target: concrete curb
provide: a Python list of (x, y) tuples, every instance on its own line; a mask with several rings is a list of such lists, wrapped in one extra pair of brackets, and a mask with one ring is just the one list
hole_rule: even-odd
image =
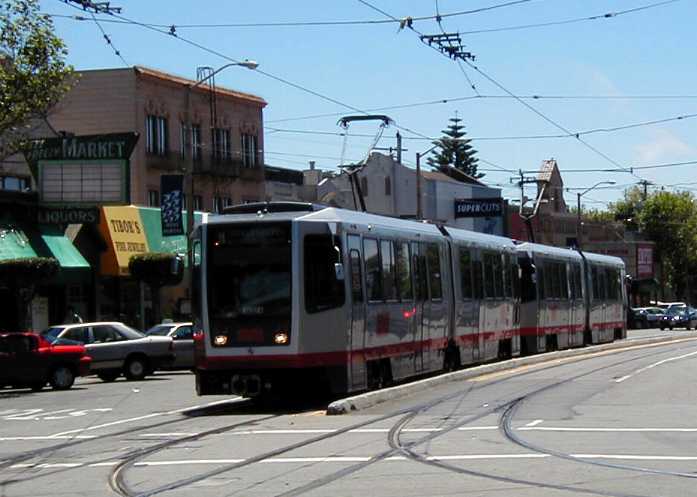
[(641, 339), (623, 340), (615, 342), (518, 358), (505, 361), (477, 366), (439, 375), (389, 388), (373, 391), (337, 400), (328, 405), (326, 415), (339, 415), (368, 408), (387, 401), (396, 399), (440, 385), (455, 381), (461, 381), (496, 372), (513, 369), (523, 366), (539, 364), (560, 359), (584, 356), (592, 353), (618, 349), (632, 348), (647, 345), (697, 340), (697, 334), (691, 334), (686, 336), (656, 337)]

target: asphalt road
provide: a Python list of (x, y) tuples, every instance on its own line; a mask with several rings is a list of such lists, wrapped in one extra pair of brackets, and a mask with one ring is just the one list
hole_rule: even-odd
[(325, 403), (276, 405), (265, 409), (241, 399), (222, 397), (196, 397), (190, 373), (162, 373), (147, 381), (104, 384), (94, 378), (81, 379), (71, 391), (32, 393), (0, 389), (0, 497), (77, 495), (251, 496), (448, 496), (452, 495), (493, 496), (697, 496), (697, 333), (673, 332), (691, 340), (655, 346), (632, 346), (631, 338), (667, 335), (657, 330), (631, 331), (626, 350), (590, 353), (586, 357), (548, 362), (447, 384), (346, 416), (324, 416)]

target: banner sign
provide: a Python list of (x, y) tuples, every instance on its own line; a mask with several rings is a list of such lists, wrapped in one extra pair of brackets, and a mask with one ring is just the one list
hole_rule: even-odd
[(39, 224), (65, 225), (66, 224), (98, 224), (100, 219), (99, 208), (82, 208), (78, 207), (68, 208), (53, 208), (39, 207), (37, 210), (36, 219)]
[(649, 245), (637, 245), (637, 279), (644, 279), (651, 278), (654, 276), (653, 259), (653, 246)]
[(183, 218), (182, 214), (184, 193), (183, 192), (183, 175), (161, 175), (161, 212), (162, 236), (172, 236), (184, 234), (183, 225)]
[(464, 199), (455, 199), (454, 203), (455, 209), (455, 218), (488, 217), (501, 217), (503, 214), (503, 199), (499, 197), (494, 198)]

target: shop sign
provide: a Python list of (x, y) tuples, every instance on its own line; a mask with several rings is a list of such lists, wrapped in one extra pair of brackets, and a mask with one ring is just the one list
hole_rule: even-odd
[(490, 217), (499, 217), (503, 215), (503, 199), (499, 197), (495, 198), (465, 199), (455, 199), (454, 203), (455, 209), (455, 218)]
[(647, 245), (637, 245), (637, 279), (642, 279), (651, 278), (654, 276), (653, 259), (653, 246)]
[(109, 242), (109, 247), (102, 257), (102, 264), (103, 274), (118, 276), (129, 274), (128, 266), (131, 256), (145, 253), (149, 251), (145, 230), (141, 220), (138, 208), (131, 206), (124, 207), (103, 207), (103, 217), (100, 227), (102, 233)]
[(39, 224), (65, 225), (66, 224), (96, 224), (100, 221), (99, 208), (84, 208), (77, 207), (73, 208), (38, 208), (36, 219)]
[(75, 136), (48, 138), (33, 141), (25, 155), (28, 161), (33, 163), (43, 160), (59, 161), (70, 160), (101, 160), (120, 159), (125, 160), (129, 159), (138, 140), (138, 133), (116, 133), (110, 134)]
[(162, 235), (169, 236), (184, 235), (183, 226), (182, 212), (183, 204), (183, 175), (161, 175), (161, 213)]

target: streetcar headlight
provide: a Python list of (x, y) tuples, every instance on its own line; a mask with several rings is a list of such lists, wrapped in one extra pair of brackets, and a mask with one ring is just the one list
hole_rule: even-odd
[(214, 344), (218, 346), (222, 346), (226, 345), (228, 341), (228, 337), (225, 335), (216, 335), (214, 339)]
[(274, 343), (278, 345), (283, 345), (288, 343), (289, 339), (288, 334), (285, 332), (279, 332), (274, 335)]

